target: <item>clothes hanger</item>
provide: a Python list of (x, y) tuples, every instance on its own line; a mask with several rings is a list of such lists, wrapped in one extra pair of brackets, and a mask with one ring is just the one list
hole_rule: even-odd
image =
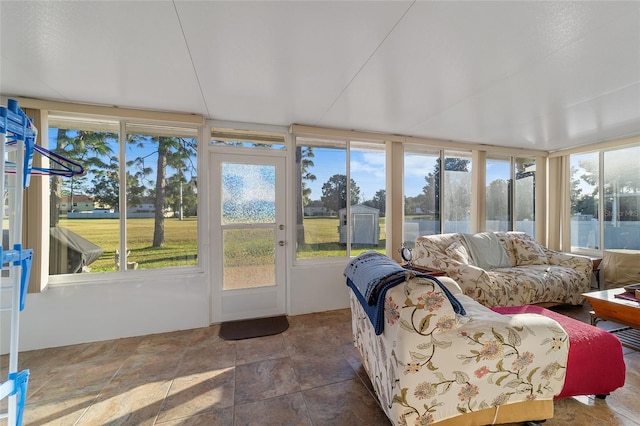
[[(86, 171), (80, 163), (53, 152), (43, 147), (25, 141), (25, 177), (27, 174), (42, 175), (51, 175), (67, 177), (78, 176), (84, 175)], [(32, 167), (32, 160), (35, 152), (47, 158), (54, 167)], [(15, 163), (7, 161), (4, 162), (8, 166), (7, 173), (15, 173)], [(8, 146), (17, 144), (17, 140), (13, 139), (7, 142)]]

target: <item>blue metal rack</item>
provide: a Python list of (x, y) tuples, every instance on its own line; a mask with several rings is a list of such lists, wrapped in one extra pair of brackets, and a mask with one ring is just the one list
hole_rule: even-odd
[[(0, 399), (8, 398), (8, 412), (0, 414), (0, 418), (7, 418), (9, 426), (21, 426), (28, 385), (29, 370), (18, 371), (18, 350), (19, 314), (24, 308), (33, 254), (32, 250), (22, 248), (22, 214), (24, 189), (29, 186), (37, 130), (31, 121), (19, 107), (17, 101), (9, 100), (6, 107), (0, 107), (0, 170), (2, 201), (6, 192), (8, 199), (8, 221), (9, 245), (13, 249), (0, 249), (1, 268), (4, 273), (0, 277), (0, 311), (10, 311), (11, 330), (7, 380), (0, 384)], [(0, 225), (0, 235), (5, 235), (4, 213)], [(5, 209), (5, 202), (0, 205)], [(10, 297), (3, 297), (8, 293)]]

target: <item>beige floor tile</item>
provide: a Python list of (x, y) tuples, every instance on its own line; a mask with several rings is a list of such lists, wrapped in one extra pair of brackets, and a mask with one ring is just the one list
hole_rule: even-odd
[(96, 398), (95, 394), (75, 397), (67, 397), (63, 400), (55, 400), (28, 405), (24, 413), (23, 424), (35, 426), (45, 425), (50, 426), (61, 426), (74, 425), (76, 422), (93, 403)]
[(166, 421), (157, 421), (155, 425), (170, 426), (233, 426), (233, 407), (229, 407), (220, 410), (216, 410), (192, 416)]
[(272, 425), (311, 426), (312, 424), (309, 418), (306, 405), (301, 393), (295, 393), (260, 401), (236, 406), (234, 412), (234, 426), (241, 426), (262, 425), (267, 426)]
[(313, 425), (383, 425), (387, 426), (389, 422), (381, 408), (358, 379), (353, 379), (304, 391), (303, 394)]
[(288, 356), (288, 352), (282, 334), (268, 336), (257, 338), (236, 341), (236, 365), (246, 364), (262, 360), (282, 358)]
[(337, 383), (356, 378), (356, 373), (345, 357), (340, 353), (311, 355), (301, 356), (291, 356), (294, 370), (300, 384), (302, 390), (309, 389), (333, 383)]
[(235, 367), (230, 367), (219, 370), (214, 370), (175, 378), (167, 395), (158, 418), (159, 422), (192, 416), (233, 406), (234, 399)]
[(134, 384), (111, 384), (96, 400), (80, 419), (77, 425), (93, 426), (98, 425), (153, 425), (160, 410), (171, 384), (170, 380), (152, 381)]
[[(290, 328), (280, 335), (237, 341), (225, 341), (218, 336), (219, 326), (25, 352), (19, 358), (20, 369), (28, 368), (31, 372), (24, 425), (199, 425), (214, 426), (287, 424), (294, 425), (390, 425), (372, 393), (372, 386), (352, 342), (349, 309), (339, 310), (289, 317)], [(626, 384), (603, 400), (585, 396), (555, 401), (555, 416), (544, 425), (614, 426), (640, 425), (640, 352), (625, 349)], [(589, 322), (589, 305), (579, 307), (555, 307), (556, 312)], [(617, 326), (610, 322), (600, 322), (598, 327), (606, 329)], [(0, 356), (0, 367), (5, 369), (9, 358)]]
[(300, 385), (295, 374), (290, 358), (280, 358), (278, 359), (261, 361), (253, 363), (236, 366), (236, 378), (235, 395), (234, 400), (237, 405), (268, 399), (300, 391)]

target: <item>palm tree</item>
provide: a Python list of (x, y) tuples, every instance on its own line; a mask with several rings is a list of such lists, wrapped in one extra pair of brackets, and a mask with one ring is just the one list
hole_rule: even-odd
[(304, 206), (310, 202), (311, 189), (306, 186), (307, 181), (316, 181), (316, 176), (308, 170), (314, 166), (313, 157), (314, 157), (313, 148), (298, 146), (296, 149), (296, 169), (297, 177), (296, 182), (300, 183), (300, 191), (297, 191), (297, 197), (296, 201), (298, 214), (296, 219), (297, 229), (297, 242), (299, 246), (305, 243), (304, 228)]
[[(56, 143), (56, 147), (52, 152), (79, 163), (88, 171), (97, 175), (106, 173), (114, 163), (117, 168), (117, 158), (112, 156), (113, 152), (108, 142), (109, 138), (117, 140), (117, 135), (113, 133), (63, 129), (58, 129)], [(51, 197), (50, 226), (54, 227), (58, 225), (60, 212), (60, 203), (63, 187), (62, 176), (52, 176), (51, 183)], [(83, 176), (70, 176), (68, 191), (70, 204), (72, 206), (75, 189), (87, 179)]]
[[(167, 205), (167, 168), (177, 170), (179, 174), (183, 176), (185, 170), (195, 172), (196, 166), (192, 161), (196, 154), (197, 145), (197, 141), (192, 139), (173, 137), (159, 136), (151, 138), (138, 137), (130, 139), (130, 143), (135, 143), (142, 147), (146, 141), (150, 140), (158, 144), (157, 151), (142, 157), (137, 157), (132, 163), (137, 164), (140, 168), (141, 173), (145, 175), (150, 173), (152, 169), (146, 168), (144, 162), (145, 158), (153, 154), (157, 154), (156, 168), (156, 174), (154, 184), (155, 202), (153, 247), (162, 247), (165, 241), (164, 226), (164, 212)], [(179, 184), (180, 180), (171, 179), (170, 182)]]

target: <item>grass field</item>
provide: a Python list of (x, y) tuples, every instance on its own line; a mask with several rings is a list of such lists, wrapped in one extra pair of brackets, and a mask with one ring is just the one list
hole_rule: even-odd
[[(190, 217), (181, 221), (174, 218), (165, 218), (165, 243), (162, 248), (152, 248), (154, 225), (154, 219), (128, 219), (127, 224), (127, 247), (131, 252), (127, 260), (134, 262), (138, 262), (139, 268), (144, 269), (197, 265), (197, 217)], [(59, 223), (60, 227), (69, 229), (102, 248), (104, 252), (100, 258), (89, 266), (92, 272), (116, 271), (115, 262), (115, 252), (119, 247), (119, 219), (61, 219)]]
[[(304, 220), (305, 244), (298, 249), (297, 258), (302, 259), (330, 257), (341, 257), (346, 256), (346, 245), (339, 242), (339, 238), (338, 227), (340, 222), (338, 218), (314, 217), (306, 217)], [(367, 250), (376, 250), (384, 253), (386, 244), (385, 217), (379, 218), (380, 232), (378, 246), (356, 247), (352, 247), (351, 251), (351, 255), (356, 255)]]
[[(128, 258), (128, 262), (137, 262), (140, 269), (148, 269), (197, 265), (197, 217), (190, 217), (181, 221), (175, 218), (165, 218), (165, 245), (160, 248), (152, 248), (154, 225), (154, 218), (136, 219), (127, 219), (127, 247), (131, 252)], [(71, 219), (61, 218), (59, 226), (70, 230), (102, 248), (104, 252), (100, 258), (89, 266), (92, 272), (116, 271), (115, 260), (115, 252), (119, 247), (119, 219)], [(272, 262), (274, 250), (270, 232), (265, 234), (264, 230), (256, 229), (244, 234), (242, 239), (238, 230), (226, 230), (224, 236), (226, 245), (225, 266), (244, 265), (257, 265)], [(339, 243), (338, 225), (340, 221), (336, 218), (305, 218), (305, 244), (299, 248), (297, 257), (302, 259), (309, 258), (337, 257), (346, 255), (346, 246)], [(361, 247), (352, 249), (351, 255), (372, 249), (384, 252), (385, 244), (384, 218), (380, 218), (380, 240), (377, 247)]]

